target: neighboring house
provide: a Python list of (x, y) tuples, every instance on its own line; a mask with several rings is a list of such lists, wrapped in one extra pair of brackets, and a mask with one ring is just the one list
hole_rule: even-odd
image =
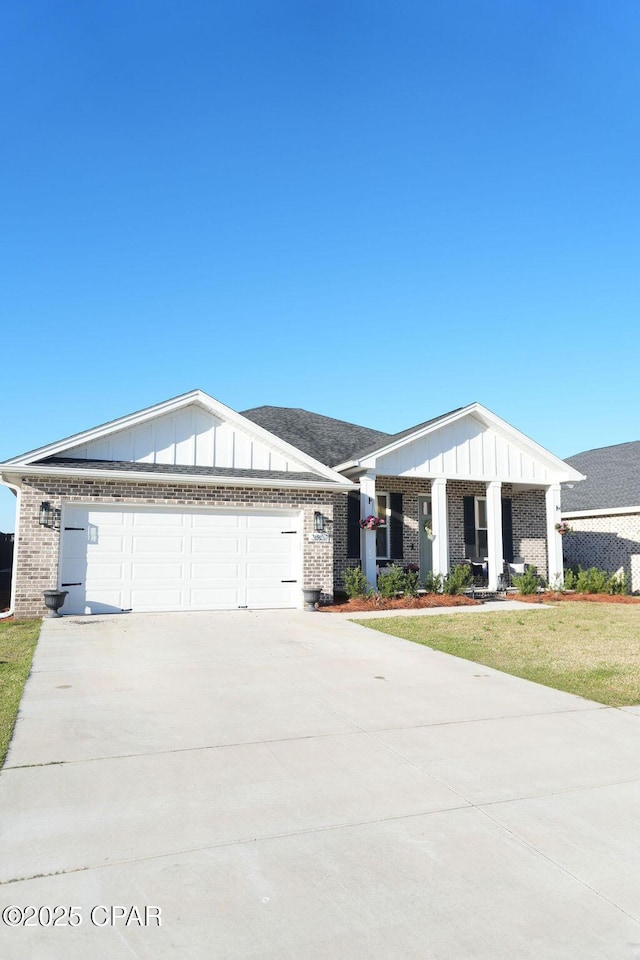
[[(326, 599), (332, 596), (347, 568), (360, 563), (373, 586), (378, 568), (390, 562), (419, 564), (423, 573), (444, 573), (464, 558), (486, 561), (489, 586), (495, 589), (505, 561), (520, 557), (554, 580), (562, 571), (562, 539), (554, 528), (560, 517), (560, 482), (582, 480), (582, 475), (476, 402), (393, 435), (296, 409), (261, 407), (240, 414), (197, 390), (1, 463), (0, 480), (18, 492), (17, 543), (12, 605), (18, 618), (42, 614), (42, 590), (52, 587), (68, 590), (65, 613), (302, 607), (302, 586), (320, 586)], [(382, 517), (386, 524), (377, 530), (361, 529), (359, 521), (370, 515)]]
[(565, 565), (596, 566), (614, 573), (623, 572), (629, 577), (630, 588), (635, 592), (640, 591), (640, 440), (586, 451), (569, 458), (566, 463), (586, 475), (585, 481), (575, 487), (564, 485), (562, 492), (562, 516), (569, 524), (574, 532), (566, 536), (564, 545)]

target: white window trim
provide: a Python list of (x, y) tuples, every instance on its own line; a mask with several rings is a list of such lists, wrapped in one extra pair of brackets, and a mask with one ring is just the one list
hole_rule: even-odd
[[(377, 529), (376, 534), (376, 561), (383, 560), (383, 561), (391, 559), (390, 554), (390, 526), (389, 522), (390, 516), (390, 502), (389, 493), (385, 491), (376, 491), (376, 512), (377, 510), (377, 497), (385, 497), (386, 506), (384, 513), (385, 525)], [(377, 547), (378, 536), (377, 535), (378, 531), (384, 531), (386, 540), (386, 552), (384, 555), (378, 554)]]
[(487, 535), (487, 544), (488, 542), (488, 526), (481, 526), (479, 514), (480, 513), (479, 506), (481, 501), (484, 502), (485, 516), (488, 520), (487, 508), (488, 509), (486, 496), (479, 497), (474, 497), (475, 515), (475, 544), (476, 556), (480, 559), (487, 559), (487, 556), (480, 551), (479, 542), (479, 531), (485, 531)]

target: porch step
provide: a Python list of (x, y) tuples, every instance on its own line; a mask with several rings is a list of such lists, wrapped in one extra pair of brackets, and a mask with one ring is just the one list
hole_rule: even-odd
[(482, 587), (471, 587), (464, 590), (464, 595), (484, 602), (489, 601), (502, 600), (506, 599), (505, 593)]

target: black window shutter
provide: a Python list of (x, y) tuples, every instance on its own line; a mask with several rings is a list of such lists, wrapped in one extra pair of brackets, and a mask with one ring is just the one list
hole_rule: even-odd
[(357, 491), (352, 491), (348, 493), (347, 510), (347, 557), (351, 559), (360, 559), (360, 542), (361, 530), (359, 525), (360, 515), (360, 493)]
[(475, 506), (475, 498), (472, 496), (463, 496), (463, 503), (464, 540), (465, 546), (465, 557), (469, 558), (475, 556), (476, 550)]
[(503, 557), (504, 561), (509, 563), (513, 562), (514, 557), (513, 542), (512, 512), (512, 500), (509, 498), (502, 498), (502, 531)]
[(390, 555), (393, 560), (403, 560), (403, 499), (401, 493), (390, 493), (389, 497), (390, 517), (389, 521), (390, 529)]

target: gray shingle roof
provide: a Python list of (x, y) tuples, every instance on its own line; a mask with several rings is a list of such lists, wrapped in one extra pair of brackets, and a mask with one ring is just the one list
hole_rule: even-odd
[(585, 480), (578, 483), (571, 489), (564, 484), (562, 490), (562, 510), (566, 512), (640, 505), (640, 440), (621, 444), (589, 450), (567, 458), (566, 462), (586, 476)]
[(306, 453), (325, 465), (332, 467), (352, 458), (355, 452), (372, 444), (379, 446), (389, 439), (390, 435), (380, 431), (310, 412), (302, 409), (271, 406), (262, 406), (242, 411), (243, 416)]
[(353, 452), (350, 456), (344, 459), (365, 457), (368, 454), (373, 452), (383, 445), (397, 441), (409, 436), (418, 431), (449, 417), (464, 407), (460, 407), (419, 424), (418, 424), (392, 435), (384, 435), (383, 439), (373, 443), (373, 444)]
[(231, 477), (253, 479), (299, 481), (307, 483), (312, 482), (326, 484), (332, 482), (315, 473), (226, 468), (198, 466), (155, 464), (143, 462), (92, 460), (77, 458), (51, 457), (37, 462), (36, 466), (74, 467), (80, 469), (95, 470), (140, 472), (152, 474), (195, 475), (212, 478), (227, 478)]

